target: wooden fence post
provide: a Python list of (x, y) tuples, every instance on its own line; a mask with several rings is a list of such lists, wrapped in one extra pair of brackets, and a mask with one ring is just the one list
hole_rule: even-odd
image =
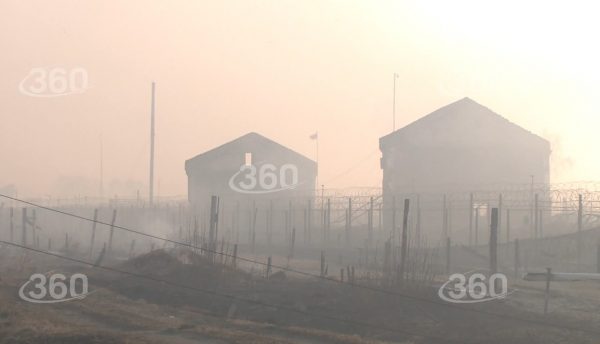
[(307, 234), (308, 230), (308, 223), (307, 219), (308, 215), (308, 210), (309, 209), (305, 208), (303, 210), (303, 240), (305, 244), (308, 242)]
[(509, 243), (510, 241), (510, 209), (507, 209), (506, 212), (506, 242)]
[[(348, 231), (349, 233), (348, 226), (348, 209), (344, 209), (344, 217), (345, 215), (344, 222), (344, 234), (346, 242), (348, 242)], [(339, 234), (338, 237), (338, 244), (340, 244), (340, 238), (342, 234)]]
[(209, 240), (208, 245), (209, 247), (208, 252), (211, 262), (215, 261), (214, 260), (214, 256), (216, 249), (217, 220), (218, 212), (217, 214), (219, 201), (218, 197), (213, 195), (211, 198), (210, 215), (209, 219), (210, 223), (209, 228)]
[(379, 204), (378, 209), (378, 230), (380, 233), (382, 229), (383, 217), (383, 198), (382, 200)]
[[(498, 208), (492, 208), (491, 216), (490, 235), (490, 239), (489, 243), (490, 247), (490, 276), (495, 274), (498, 272), (497, 259), (498, 230), (499, 210)], [(499, 288), (498, 280), (496, 278), (494, 285), (490, 285), (490, 288), (493, 288), (495, 293), (497, 293)]]
[(384, 251), (384, 256), (383, 275), (384, 281), (388, 282), (389, 281), (389, 277), (392, 264), (391, 257), (391, 238), (385, 242)]
[(451, 241), (450, 237), (447, 237), (446, 240), (446, 273), (449, 274), (451, 270)]
[(117, 214), (117, 210), (116, 207), (113, 211), (111, 222), (109, 235), (109, 239), (107, 253), (110, 255), (112, 251), (113, 236), (114, 232), (114, 227), (116, 219)]
[(374, 208), (373, 210), (374, 202), (373, 197), (370, 197), (370, 204), (368, 212), (368, 245), (370, 245), (372, 241), (373, 237), (373, 214)]
[(442, 212), (442, 235), (444, 238), (448, 238), (448, 223), (447, 204), (447, 195), (445, 194), (443, 195)]
[(325, 276), (325, 260), (324, 251), (321, 251), (320, 264), (320, 276), (323, 277)]
[[(198, 222), (198, 217), (194, 215), (193, 220), (193, 230), (191, 242), (193, 249), (194, 254), (198, 255), (198, 251), (197, 247), (199, 246), (200, 236)], [(202, 250), (200, 250), (200, 254), (202, 254)]]
[(346, 238), (346, 242), (349, 244), (351, 240), (352, 220), (352, 199), (350, 196), (348, 199), (348, 217)]
[(13, 243), (14, 243), (14, 210), (12, 206), (10, 209), (10, 242)]
[(539, 213), (538, 218), (539, 228), (540, 238), (544, 238), (544, 228), (543, 213), (543, 209), (539, 209)]
[(289, 259), (293, 259), (295, 243), (296, 229), (294, 226), (292, 229), (290, 246)]
[(22, 208), (22, 244), (23, 246), (27, 246), (27, 208), (23, 207), (25, 208)]
[(421, 247), (422, 240), (421, 239), (421, 214), (420, 201), (420, 197), (421, 196), (417, 195), (417, 208), (416, 214), (415, 235), (415, 239), (417, 247)]
[(91, 241), (89, 251), (89, 258), (91, 259), (93, 256), (94, 243), (95, 239), (96, 229), (98, 213), (98, 209), (96, 207), (94, 210), (94, 214), (92, 226)]
[(36, 208), (32, 209), (32, 216), (30, 224), (31, 224), (31, 228), (32, 238), (35, 244), (35, 247), (39, 249), (39, 235), (36, 231), (36, 221), (37, 223)]
[(404, 200), (404, 206), (403, 221), (401, 249), (400, 274), (400, 281), (403, 282), (405, 278), (406, 262), (407, 257), (408, 245), (408, 217), (410, 200), (408, 198)]
[(544, 315), (548, 314), (547, 313), (549, 300), (550, 294), (550, 283), (552, 275), (551, 270), (551, 268), (546, 268), (547, 272), (546, 277), (546, 285), (544, 303)]
[(475, 245), (478, 245), (478, 237), (479, 219), (479, 205), (475, 210), (475, 236)]
[[(321, 193), (320, 200), (320, 215), (319, 219), (320, 223), (320, 227), (322, 231), (322, 239), (324, 243), (327, 239), (327, 224), (326, 226), (327, 218), (327, 211), (325, 205), (325, 201), (323, 193)], [(329, 206), (329, 199), (327, 199), (327, 203)]]
[(498, 213), (497, 232), (497, 237), (500, 238), (501, 236), (502, 225), (503, 197), (502, 193), (499, 194), (498, 203)]
[(270, 223), (269, 219), (271, 211), (268, 207), (265, 212), (265, 232), (267, 243), (267, 245), (270, 249), (271, 244), (271, 240), (270, 235), (271, 231), (270, 227)]
[(447, 231), (447, 235), (451, 237), (452, 235), (452, 201), (450, 200), (448, 200), (447, 204), (446, 215), (447, 219), (446, 221)]
[(283, 240), (285, 244), (286, 243), (289, 241), (289, 231), (288, 227), (289, 219), (288, 221), (289, 215), (289, 214), (288, 210), (283, 210), (284, 218), (284, 236)]
[(234, 244), (233, 253), (233, 257), (232, 262), (234, 270), (236, 267), (237, 269), (237, 260), (238, 244)]
[(473, 223), (473, 214), (474, 210), (473, 208), (474, 204), (474, 200), (473, 193), (470, 193), (469, 210), (469, 245), (470, 247), (473, 243), (472, 239)]
[(293, 209), (292, 202), (290, 199), (288, 202), (288, 208), (286, 220), (287, 220), (286, 229), (286, 239), (289, 243), (290, 238), (293, 220)]
[[(235, 212), (235, 229), (237, 241), (239, 240), (240, 230), (240, 202), (238, 201), (236, 201)], [(271, 208), (271, 215), (272, 213), (272, 206)], [(272, 222), (271, 225), (272, 227)]]
[(600, 273), (600, 239), (597, 244), (596, 256), (597, 273)]
[(251, 233), (252, 237), (251, 236), (252, 244), (252, 252), (256, 251), (255, 250), (256, 236), (256, 231), (257, 215), (258, 209), (254, 204), (253, 214), (252, 225), (252, 229)]
[(396, 232), (396, 198), (394, 195), (392, 198), (392, 211), (391, 209), (392, 215), (392, 227), (391, 234), (392, 238), (395, 238)]
[(273, 226), (273, 200), (270, 200), (269, 203), (268, 217), (267, 224), (267, 241), (269, 246), (271, 246), (272, 242)]
[(539, 197), (537, 193), (534, 196), (534, 226), (535, 238), (539, 238), (540, 237), (539, 228), (539, 222), (538, 218), (539, 214), (538, 209), (539, 205), (538, 203)]
[(352, 283), (351, 276), (350, 266), (349, 265), (346, 267), (346, 271), (347, 279), (348, 283)]
[(489, 243), (490, 247), (489, 246), (490, 258), (490, 273), (494, 275), (497, 271), (497, 241), (498, 219), (498, 208), (492, 208), (491, 216), (490, 237)]
[(520, 262), (519, 242), (519, 239), (515, 239), (515, 250), (514, 255), (515, 253), (514, 262), (514, 266), (515, 278), (519, 278)]
[(331, 225), (331, 203), (329, 197), (327, 200), (326, 225), (325, 227), (326, 229), (326, 240), (329, 240)]
[(270, 255), (268, 258), (266, 274), (266, 279), (269, 279), (272, 267), (272, 258)]
[(134, 239), (133, 239), (130, 246), (129, 257), (130, 260), (133, 256), (135, 245), (136, 240)]
[(311, 243), (312, 231), (312, 203), (310, 199), (309, 199), (307, 203), (307, 217), (306, 222), (307, 220), (307, 225), (308, 243)]
[(94, 266), (96, 267), (100, 265), (104, 258), (106, 250), (106, 246), (107, 247), (106, 243), (103, 243), (103, 247), (100, 253), (95, 262)]
[(582, 244), (583, 244), (582, 240), (582, 236), (583, 218), (582, 220), (583, 214), (583, 201), (582, 194), (578, 194), (578, 202), (577, 225), (577, 264), (578, 268), (579, 268), (581, 264)]

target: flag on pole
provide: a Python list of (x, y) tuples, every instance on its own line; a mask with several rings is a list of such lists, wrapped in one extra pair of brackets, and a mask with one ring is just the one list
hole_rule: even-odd
[(315, 140), (318, 139), (318, 132), (315, 132), (315, 133), (309, 136), (309, 137), (311, 140)]

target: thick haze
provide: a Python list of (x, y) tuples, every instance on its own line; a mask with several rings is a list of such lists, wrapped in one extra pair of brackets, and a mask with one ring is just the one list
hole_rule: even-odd
[[(316, 145), (308, 136), (318, 130), (320, 139), (320, 182), (329, 187), (380, 186), (378, 139), (392, 130), (392, 74), (397, 71), (397, 128), (466, 95), (518, 124), (550, 140), (553, 146), (551, 181), (600, 180), (600, 163), (593, 153), (599, 145), (600, 80), (597, 9), (568, 2), (569, 6), (499, 2), (494, 6), (484, 6), (480, 2), (364, 1), (14, 1), (0, 0), (0, 122), (0, 187), (15, 183), (20, 195), (33, 196), (77, 194), (98, 195), (100, 136), (104, 144), (104, 189), (128, 197), (124, 190), (139, 188), (145, 195), (148, 181), (150, 82), (157, 82), (156, 175), (158, 196), (186, 194), (185, 160), (248, 132), (255, 131), (314, 159)], [(51, 98), (30, 97), (19, 92), (19, 83), (36, 67), (86, 68), (90, 87), (83, 93)]]

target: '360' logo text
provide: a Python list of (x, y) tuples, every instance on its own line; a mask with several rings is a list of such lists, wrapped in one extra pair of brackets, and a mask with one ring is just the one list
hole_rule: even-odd
[(48, 279), (47, 274), (36, 273), (31, 276), (28, 281), (23, 284), (19, 290), (19, 296), (22, 300), (34, 303), (56, 303), (82, 299), (86, 297), (89, 293), (88, 288), (88, 280), (86, 275), (80, 273), (74, 274), (68, 280), (65, 275), (58, 273), (51, 274)]
[(495, 273), (488, 277), (482, 273), (466, 272), (468, 273), (456, 273), (449, 276), (448, 281), (441, 286), (438, 291), (438, 295), (442, 300), (453, 303), (475, 303), (500, 299), (505, 298), (515, 290), (509, 291), (507, 277), (501, 273)]
[(88, 72), (83, 68), (78, 67), (69, 69), (57, 67), (53, 68), (45, 68), (39, 67), (31, 69), (28, 75), (20, 82), (19, 87), (20, 92), (25, 95), (37, 97), (54, 97), (67, 95), (71, 94), (82, 93), (88, 88)]
[(257, 166), (255, 165), (242, 165), (236, 173), (230, 178), (229, 183), (230, 188), (237, 192), (249, 194), (260, 194), (276, 192), (284, 190), (297, 188), (298, 182), (298, 169), (296, 165), (290, 164), (285, 164), (278, 167), (273, 164), (268, 163)]

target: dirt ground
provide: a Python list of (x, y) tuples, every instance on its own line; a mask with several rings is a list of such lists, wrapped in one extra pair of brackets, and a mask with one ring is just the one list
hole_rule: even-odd
[[(102, 264), (126, 273), (90, 267), (35, 253), (24, 254), (6, 250), (0, 256), (0, 343), (301, 343), (533, 343), (600, 343), (600, 284), (578, 283), (570, 286), (553, 284), (549, 315), (543, 317), (543, 285), (539, 282), (522, 282), (514, 286), (519, 290), (505, 300), (472, 305), (448, 306), (440, 301), (435, 287), (415, 287), (382, 292), (311, 278), (301, 278), (275, 271), (270, 279), (229, 267), (212, 264), (205, 258), (186, 253), (157, 250), (125, 262), (107, 262)], [(32, 273), (52, 271), (67, 275), (78, 272), (89, 276), (91, 294), (81, 300), (52, 304), (35, 304), (20, 300), (17, 291)], [(542, 325), (537, 322), (555, 323), (561, 326)]]

